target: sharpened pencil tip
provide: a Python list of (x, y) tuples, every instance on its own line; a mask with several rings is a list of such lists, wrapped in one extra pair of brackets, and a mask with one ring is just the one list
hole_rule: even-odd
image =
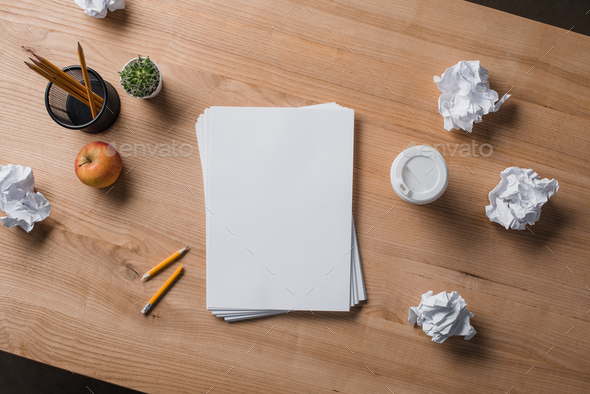
[(78, 45), (78, 50), (81, 51), (82, 49), (82, 48), (79, 42), (77, 43)]
[(180, 250), (179, 249), (179, 254), (182, 254), (187, 251), (190, 247), (188, 246), (184, 248)]
[(147, 274), (144, 274), (142, 278), (140, 280), (142, 281), (148, 278), (149, 278), (150, 274), (149, 273), (145, 273)]
[(34, 53), (33, 52), (33, 56), (39, 60), (39, 61), (43, 61), (44, 58)]

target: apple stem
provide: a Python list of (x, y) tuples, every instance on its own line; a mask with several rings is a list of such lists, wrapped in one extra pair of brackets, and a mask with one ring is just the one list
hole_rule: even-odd
[(90, 159), (86, 156), (84, 158), (84, 162), (80, 163), (79, 167), (81, 167), (83, 165), (87, 164), (92, 163), (92, 160)]

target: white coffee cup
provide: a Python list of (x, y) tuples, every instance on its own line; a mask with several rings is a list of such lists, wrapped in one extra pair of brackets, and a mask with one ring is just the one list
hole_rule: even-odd
[(403, 200), (410, 203), (419, 205), (431, 203), (440, 197), (447, 188), (449, 176), (447, 164), (442, 155), (435, 149), (427, 145), (420, 145), (418, 146), (413, 146), (400, 153), (393, 163), (391, 168), (390, 177), (393, 188), (397, 195)]

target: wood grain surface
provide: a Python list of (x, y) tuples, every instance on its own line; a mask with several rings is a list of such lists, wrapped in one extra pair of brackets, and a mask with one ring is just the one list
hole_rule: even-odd
[[(12, 0), (0, 3), (0, 163), (32, 166), (37, 188), (51, 201), (51, 215), (28, 235), (20, 229), (0, 228), (0, 349), (79, 373), (151, 393), (246, 393), (259, 392), (320, 393), (586, 393), (590, 391), (590, 221), (590, 76), (590, 37), (460, 1), (312, 0), (305, 2), (258, 0), (128, 0), (126, 7), (98, 20), (87, 16), (72, 1)], [(205, 213), (202, 178), (194, 122), (208, 106), (301, 106), (334, 101), (356, 111), (355, 133), (354, 212), (369, 301), (347, 313), (294, 313), (230, 325), (205, 310)], [(34, 51), (60, 66), (77, 64), (76, 42), (83, 44), (88, 64), (116, 87), (123, 103), (120, 118), (110, 130), (94, 136), (61, 128), (48, 117), (43, 103), (44, 81), (21, 64)], [(512, 96), (497, 113), (487, 115), (471, 134), (445, 131), (437, 107), (438, 91), (432, 79), (460, 60), (478, 60), (489, 70), (491, 87), (501, 95), (511, 89)], [(491, 157), (444, 153), (450, 170), (449, 187), (441, 199), (424, 207), (401, 202), (390, 185), (389, 170), (393, 159), (410, 143), (492, 145)], [(499, 182), (499, 173), (508, 166), (532, 168), (543, 177), (558, 179), (561, 189), (543, 209), (541, 220), (528, 231), (508, 231), (485, 218), (488, 191)], [(74, 174), (74, 159), (83, 145), (98, 140), (118, 144), (190, 144), (194, 150), (189, 158), (142, 154), (124, 159), (124, 171), (110, 192), (85, 187)], [(458, 291), (467, 301), (477, 335), (468, 342), (456, 337), (438, 345), (407, 323), (408, 307), (418, 305), (422, 292)], [(117, 70), (138, 54), (151, 56), (163, 71), (164, 89), (154, 100), (137, 100), (126, 95), (119, 85)], [(148, 269), (186, 244), (192, 248), (181, 260), (186, 272), (147, 317), (139, 311), (174, 269), (170, 268), (145, 284), (138, 279)]]

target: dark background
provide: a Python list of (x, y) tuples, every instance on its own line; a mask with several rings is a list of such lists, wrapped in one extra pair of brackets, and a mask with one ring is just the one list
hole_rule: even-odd
[(590, 1), (574, 0), (467, 0), (470, 2), (482, 5), (533, 20), (558, 27), (568, 30), (573, 27), (572, 31), (581, 34), (590, 35), (590, 13), (586, 14), (590, 9)]
[[(89, 394), (133, 394), (137, 392), (81, 375), (73, 374), (69, 371), (60, 369), (0, 351), (0, 393), (5, 394), (51, 393), (64, 394), (84, 393)], [(590, 35), (590, 13), (590, 1), (572, 0), (543, 1), (535, 0), (469, 0), (471, 2), (562, 28), (568, 30), (573, 27), (572, 31), (581, 34)]]

